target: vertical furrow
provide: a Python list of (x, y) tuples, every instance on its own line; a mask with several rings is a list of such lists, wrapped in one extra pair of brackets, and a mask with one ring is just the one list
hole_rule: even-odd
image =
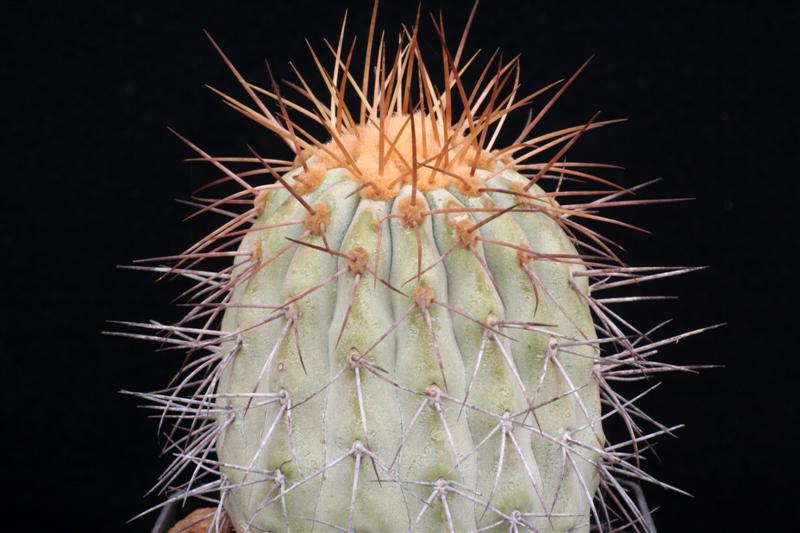
[[(439, 255), (432, 232), (431, 216), (427, 215), (415, 216), (428, 210), (429, 206), (422, 195), (417, 195), (415, 203), (411, 204), (410, 187), (404, 187), (393, 204), (391, 224), (392, 246), (391, 283), (408, 295), (391, 294), (395, 318), (406, 317), (396, 328), (397, 347), (396, 378), (404, 390), (399, 393), (403, 435), (397, 463), (401, 478), (407, 482), (406, 490), (412, 494), (407, 499), (412, 510), (413, 531), (437, 531), (446, 529), (448, 509), (456, 532), (475, 529), (474, 504), (450, 490), (450, 483), (458, 483), (469, 488), (474, 487), (476, 476), (474, 455), (464, 459), (474, 447), (465, 416), (458, 418), (458, 407), (442, 397), (441, 393), (461, 399), (465, 391), (465, 369), (459, 348), (454, 336), (450, 314), (446, 308), (435, 302), (449, 302), (446, 274), (443, 269), (433, 269), (418, 276), (420, 269), (438, 259)], [(421, 501), (431, 501), (428, 506)]]
[[(475, 444), (484, 442), (476, 452), (479, 475), (477, 488), (486, 504), (476, 509), (479, 526), (495, 523), (501, 516), (491, 511), (486, 512), (487, 505), (509, 516), (513, 511), (542, 513), (545, 507), (541, 479), (536, 461), (531, 451), (531, 436), (529, 431), (514, 426), (513, 421), (525, 421), (527, 389), (521, 378), (523, 369), (519, 368), (512, 354), (511, 346), (515, 344), (505, 337), (502, 325), (506, 315), (503, 302), (495, 287), (495, 274), (489, 271), (485, 248), (479, 238), (484, 228), (474, 229), (477, 220), (467, 212), (455, 212), (434, 218), (434, 228), (439, 250), (450, 251), (444, 263), (448, 275), (449, 304), (464, 315), (453, 313), (453, 325), (465, 363), (468, 383), (468, 395), (465, 410)], [(429, 193), (434, 209), (463, 209), (467, 207), (447, 191), (438, 190)], [(469, 407), (474, 406), (495, 414), (490, 416)], [(465, 199), (474, 208), (476, 201)]]
[[(378, 228), (389, 208), (386, 202), (363, 199), (360, 203), (340, 248), (348, 257), (339, 259), (338, 269), (347, 271), (337, 281), (336, 300), (333, 318), (327, 326), (316, 333), (328, 340), (329, 369), (325, 435), (328, 463), (346, 455), (343, 461), (326, 472), (316, 514), (316, 521), (347, 528), (349, 524), (357, 531), (385, 531), (401, 529), (407, 515), (398, 483), (391, 480), (384, 467), (399, 443), (399, 414), (395, 387), (386, 380), (394, 377), (396, 336), (391, 332), (378, 342), (391, 328), (393, 318), (388, 288), (374, 277), (373, 272), (383, 280), (388, 279), (391, 260), (391, 237), (385, 228), (379, 245)], [(351, 453), (357, 442), (382, 461), (359, 452)], [(353, 484), (357, 465), (359, 478)], [(376, 483), (376, 471), (383, 483)], [(376, 254), (379, 261), (375, 270)]]
[[(286, 190), (282, 188), (265, 191), (266, 197), (263, 201), (263, 206), (250, 227), (254, 228), (265, 227), (272, 223), (272, 215), (289, 200), (294, 201)], [(261, 239), (260, 232), (256, 231), (250, 231), (243, 237), (237, 250), (241, 253), (250, 253), (253, 249), (255, 242)], [(234, 280), (247, 273), (246, 269), (251, 264), (251, 258), (246, 256), (235, 256), (233, 263), (232, 276)], [(224, 313), (221, 325), (221, 331), (233, 331), (236, 327), (236, 322), (238, 315), (238, 308), (231, 307)], [(247, 284), (245, 278), (242, 282), (237, 283), (233, 286), (229, 302), (239, 302)], [(302, 169), (298, 169), (283, 176), (289, 183), (293, 183), (295, 177)], [(231, 342), (229, 346), (234, 346)]]
[[(498, 273), (503, 293), (515, 302), (509, 320), (533, 322), (547, 326), (535, 326), (535, 330), (517, 330), (514, 334), (521, 342), (516, 346), (515, 355), (522, 365), (530, 363), (525, 376), (535, 391), (534, 401), (538, 405), (536, 421), (549, 438), (533, 438), (534, 452), (541, 465), (548, 500), (556, 517), (552, 521), (556, 531), (566, 531), (588, 522), (588, 493), (594, 493), (597, 483), (593, 462), (598, 456), (590, 448), (602, 447), (602, 429), (599, 422), (600, 408), (597, 385), (592, 378), (592, 367), (598, 352), (592, 341), (596, 339), (593, 323), (587, 306), (570, 283), (584, 288), (586, 279), (570, 274), (583, 267), (572, 243), (550, 214), (536, 210), (548, 207), (550, 200), (538, 186), (532, 186), (527, 193), (543, 199), (516, 198), (507, 194), (491, 193), (492, 200), (502, 209), (521, 201), (520, 208), (503, 222), (515, 228), (520, 243), (525, 242), (533, 253), (522, 264), (519, 260), (508, 269), (513, 250), (507, 249), (508, 261), (495, 256), (492, 269)], [(506, 172), (489, 182), (488, 186), (512, 190), (514, 185), (525, 185), (528, 180), (512, 172)], [(494, 222), (486, 227), (487, 236), (508, 241), (507, 231)]]
[[(330, 278), (337, 272), (338, 256), (307, 246), (298, 246), (289, 266), (283, 286), (284, 302), (291, 302), (286, 310), (291, 325), (275, 357), (274, 368), (270, 375), (269, 390), (284, 393), (284, 397), (272, 410), (284, 409), (282, 417), (264, 451), (266, 469), (273, 471), (279, 469), (284, 476), (288, 487), (320, 469), (324, 464), (326, 456), (324, 446), (319, 446), (324, 439), (324, 403), (326, 391), (317, 393), (329, 380), (328, 338), (320, 333), (331, 323), (336, 297), (336, 280)], [(314, 205), (327, 205), (328, 219), (323, 235), (309, 235), (304, 242), (314, 246), (338, 249), (358, 203), (358, 196), (347, 197), (356, 186), (348, 181), (333, 185)], [(286, 496), (287, 514), (296, 517), (312, 517), (319, 494), (321, 479), (317, 477), (292, 490)], [(311, 520), (290, 520), (291, 531), (311, 531), (313, 524)], [(286, 526), (285, 518), (278, 514), (279, 520), (266, 524), (273, 528)], [(272, 505), (272, 509), (263, 514), (276, 514), (277, 505)], [(253, 502), (261, 505), (263, 501)]]
[[(284, 338), (289, 336), (286, 317), (280, 308), (284, 300), (283, 282), (297, 248), (286, 237), (297, 239), (304, 235), (304, 226), (300, 224), (277, 227), (249, 234), (242, 246), (248, 245), (249, 260), (240, 264), (234, 274), (237, 285), (223, 319), (226, 330), (237, 334), (234, 343), (239, 345), (231, 361), (225, 369), (219, 383), (220, 404), (236, 411), (235, 419), (221, 435), (216, 445), (223, 472), (234, 486), (230, 491), (237, 497), (226, 499), (226, 508), (238, 527), (245, 528), (250, 521), (275, 512), (254, 513), (273, 485), (262, 476), (267, 467), (266, 454), (258, 452), (267, 431), (282, 406), (274, 398), (266, 395), (278, 392), (271, 389), (270, 376), (276, 365), (275, 360)], [(273, 203), (281, 200), (279, 195), (269, 199), (264, 211), (255, 224), (267, 226), (302, 220), (308, 215), (302, 205), (293, 198), (288, 198), (276, 208)], [(343, 179), (339, 173), (330, 177), (320, 188), (306, 195), (307, 202), (314, 202), (328, 189)]]

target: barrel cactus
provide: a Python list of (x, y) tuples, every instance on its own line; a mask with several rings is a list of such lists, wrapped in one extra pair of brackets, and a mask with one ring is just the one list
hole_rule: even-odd
[[(616, 380), (637, 380), (657, 372), (684, 368), (652, 360), (659, 347), (695, 332), (657, 341), (618, 316), (612, 305), (645, 297), (603, 298), (600, 291), (685, 272), (686, 268), (639, 268), (624, 266), (611, 242), (585, 223), (621, 223), (601, 215), (601, 209), (645, 202), (619, 199), (631, 192), (594, 173), (607, 165), (566, 161), (565, 154), (585, 132), (616, 122), (592, 120), (553, 132), (537, 133), (537, 124), (578, 75), (523, 97), (519, 92), (519, 61), (493, 56), (483, 68), (465, 51), (469, 23), (455, 50), (449, 48), (440, 16), (432, 24), (441, 45), (441, 66), (424, 62), (418, 42), (419, 22), (400, 33), (396, 50), (376, 35), (373, 11), (362, 72), (355, 74), (353, 47), (345, 47), (344, 24), (337, 44), (329, 45), (331, 66), (311, 50), (328, 93), (316, 94), (301, 73), (287, 85), (259, 87), (245, 80), (212, 39), (243, 88), (249, 103), (219, 92), (224, 102), (284, 140), (293, 156), (287, 160), (264, 157), (251, 148), (242, 158), (213, 157), (182, 137), (200, 159), (222, 172), (212, 186), (238, 188), (215, 199), (199, 193), (194, 202), (202, 211), (224, 215), (225, 223), (182, 253), (139, 268), (188, 277), (195, 285), (184, 295), (193, 305), (176, 325), (128, 323), (155, 333), (135, 334), (190, 353), (177, 377), (165, 390), (138, 394), (156, 404), (168, 437), (166, 449), (175, 458), (156, 486), (173, 501), (195, 495), (218, 503), (206, 517), (212, 531), (231, 526), (237, 531), (582, 531), (648, 527), (619, 476), (659, 483), (639, 468), (639, 455), (653, 437), (672, 430), (651, 419), (609, 385)], [(507, 115), (540, 99), (545, 101), (509, 145), (498, 145)], [(625, 423), (628, 439), (610, 444), (604, 434), (604, 421), (615, 416)]]

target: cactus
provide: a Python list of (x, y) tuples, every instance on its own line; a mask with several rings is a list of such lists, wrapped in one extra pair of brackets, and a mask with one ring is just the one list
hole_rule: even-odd
[[(628, 225), (599, 214), (604, 208), (655, 202), (618, 199), (631, 192), (594, 173), (607, 165), (565, 161), (565, 154), (586, 132), (617, 122), (596, 120), (548, 133), (534, 133), (541, 119), (583, 70), (585, 63), (566, 81), (521, 97), (518, 60), (491, 59), (481, 71), (465, 53), (468, 24), (455, 52), (448, 47), (441, 17), (432, 23), (441, 45), (443, 81), (438, 85), (418, 46), (419, 23), (400, 34), (396, 52), (376, 36), (373, 11), (363, 72), (355, 76), (352, 49), (344, 46), (344, 24), (329, 66), (312, 50), (328, 93), (316, 95), (300, 72), (291, 87), (300, 98), (285, 96), (276, 82), (263, 89), (245, 81), (215, 42), (211, 41), (239, 81), (251, 104), (218, 92), (226, 104), (278, 135), (293, 153), (290, 161), (263, 157), (251, 148), (244, 158), (215, 158), (182, 137), (200, 159), (222, 172), (213, 186), (234, 186), (238, 189), (217, 199), (198, 198), (199, 211), (222, 214), (227, 221), (181, 254), (138, 267), (191, 279), (195, 285), (184, 295), (194, 304), (176, 325), (126, 323), (151, 332), (130, 335), (158, 340), (190, 354), (170, 387), (156, 393), (136, 393), (158, 406), (162, 423), (169, 423), (167, 451), (175, 457), (156, 487), (174, 501), (196, 495), (219, 503), (210, 512), (212, 531), (231, 525), (238, 531), (582, 531), (647, 527), (618, 476), (659, 483), (639, 467), (640, 452), (654, 436), (674, 430), (657, 423), (609, 386), (616, 380), (637, 380), (658, 372), (686, 368), (653, 361), (657, 348), (700, 330), (657, 341), (620, 317), (611, 305), (647, 297), (602, 298), (601, 291), (687, 272), (688, 268), (637, 268), (623, 265), (612, 242), (587, 225), (601, 222)], [(497, 144), (507, 115), (551, 94), (510, 145)], [(616, 445), (606, 442), (603, 423), (616, 415), (623, 421), (629, 436)], [(473, 85), (465, 78), (478, 69)]]

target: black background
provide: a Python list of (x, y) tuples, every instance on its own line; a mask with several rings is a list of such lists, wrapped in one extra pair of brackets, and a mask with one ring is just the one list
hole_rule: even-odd
[[(181, 159), (192, 155), (165, 127), (174, 127), (215, 155), (242, 154), (249, 142), (265, 153), (287, 156), (282, 145), (220, 103), (203, 85), (207, 82), (240, 96), (234, 81), (200, 30), (208, 28), (247, 77), (266, 84), (263, 59), (268, 57), (278, 77), (290, 78), (289, 59), (311, 73), (304, 37), (323, 50), (322, 38), (335, 39), (346, 3), (291, 2), (59, 3), (6, 7), (1, 24), (3, 90), (2, 233), (3, 294), (2, 373), (3, 482), (4, 530), (23, 522), (29, 531), (148, 531), (152, 517), (126, 525), (125, 520), (159, 500), (142, 497), (161, 469), (155, 425), (119, 389), (152, 390), (166, 383), (181, 357), (152, 351), (153, 346), (99, 335), (106, 319), (165, 320), (178, 316), (169, 303), (180, 285), (154, 282), (152, 276), (115, 269), (137, 258), (177, 252), (216, 224), (215, 217), (180, 224), (189, 209), (174, 202), (215, 174)], [(574, 148), (573, 160), (590, 159), (623, 164), (627, 170), (609, 175), (628, 185), (663, 176), (644, 197), (696, 197), (688, 203), (621, 210), (615, 214), (654, 231), (653, 235), (609, 229), (627, 248), (624, 258), (632, 264), (711, 265), (709, 269), (646, 288), (651, 294), (677, 294), (679, 300), (627, 307), (627, 315), (644, 328), (674, 316), (666, 334), (727, 321), (727, 326), (667, 348), (661, 356), (674, 362), (726, 365), (694, 375), (669, 376), (644, 407), (666, 424), (687, 423), (677, 439), (663, 438), (647, 468), (657, 476), (694, 494), (694, 499), (653, 488), (647, 491), (660, 531), (786, 531), (796, 527), (798, 493), (790, 472), (796, 460), (798, 418), (793, 403), (798, 373), (794, 251), (797, 247), (797, 70), (800, 15), (797, 3), (739, 2), (516, 3), (504, 1), (481, 4), (469, 49), (502, 47), (507, 57), (522, 52), (523, 88), (529, 91), (570, 74), (593, 53), (592, 64), (551, 113), (543, 128), (567, 127), (587, 120), (598, 109), (604, 118), (629, 117), (629, 122), (586, 135)], [(469, 11), (468, 3), (425, 1), (423, 13), (443, 8), (453, 46)], [(415, 2), (396, 2), (382, 7), (379, 24), (393, 34), (401, 22), (413, 23)], [(364, 41), (371, 5), (368, 1), (351, 1), (349, 29)]]

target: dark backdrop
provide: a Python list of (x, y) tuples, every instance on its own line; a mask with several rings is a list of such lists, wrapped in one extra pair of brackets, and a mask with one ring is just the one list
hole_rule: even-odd
[[(303, 36), (321, 46), (323, 36), (334, 40), (346, 3), (285, 2), (51, 3), (6, 7), (0, 25), (3, 88), (2, 229), (3, 301), (2, 368), (3, 486), (4, 526), (25, 520), (30, 531), (148, 531), (152, 517), (126, 525), (124, 521), (158, 500), (142, 497), (161, 469), (155, 425), (118, 389), (151, 390), (165, 384), (181, 357), (153, 352), (153, 346), (99, 335), (106, 319), (170, 320), (177, 312), (169, 303), (180, 285), (154, 282), (152, 276), (115, 269), (137, 258), (177, 252), (214, 225), (215, 217), (180, 224), (188, 209), (174, 202), (213, 174), (180, 160), (191, 153), (165, 129), (171, 125), (214, 154), (241, 154), (249, 142), (264, 152), (287, 155), (280, 144), (221, 104), (202, 84), (210, 83), (238, 94), (235, 83), (200, 31), (207, 27), (246, 74), (264, 84), (263, 58), (268, 58), (279, 77), (290, 77), (289, 59), (311, 73)], [(624, 258), (633, 264), (710, 265), (709, 269), (648, 288), (652, 294), (677, 294), (679, 300), (629, 308), (628, 312), (642, 328), (674, 316), (667, 334), (726, 321), (727, 326), (665, 349), (662, 357), (675, 362), (727, 365), (698, 375), (669, 376), (645, 406), (665, 424), (687, 423), (677, 439), (663, 438), (647, 468), (665, 480), (694, 494), (693, 499), (654, 488), (646, 491), (661, 531), (786, 531), (798, 516), (791, 469), (796, 459), (798, 417), (793, 402), (797, 372), (794, 280), (798, 198), (797, 29), (800, 13), (796, 3), (600, 2), (501, 2), (481, 5), (470, 48), (523, 54), (523, 87), (530, 90), (572, 73), (590, 54), (596, 58), (551, 114), (544, 127), (573, 126), (601, 109), (605, 118), (630, 117), (627, 123), (587, 135), (575, 146), (573, 159), (594, 159), (623, 164), (627, 170), (612, 175), (627, 185), (663, 176), (646, 197), (694, 196), (695, 202), (620, 211), (624, 219), (655, 231), (652, 236), (610, 229), (627, 248)], [(416, 2), (393, 2), (381, 9), (380, 24), (392, 33), (413, 20)], [(444, 8), (451, 37), (462, 28), (469, 6), (458, 2), (425, 1), (423, 11)], [(371, 5), (367, 1), (352, 1), (349, 26), (363, 41)]]

